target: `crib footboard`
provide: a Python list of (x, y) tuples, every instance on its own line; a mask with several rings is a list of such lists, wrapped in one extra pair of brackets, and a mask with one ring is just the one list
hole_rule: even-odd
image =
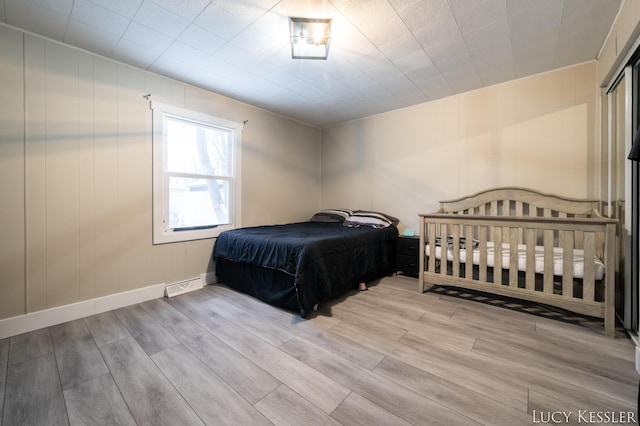
[(615, 335), (615, 253), (616, 221), (600, 217), (530, 217), (440, 213), (420, 214), (420, 260), (419, 291), (424, 292), (425, 284), (434, 284), (461, 287), (556, 306), (574, 312), (604, 319), (606, 335)]

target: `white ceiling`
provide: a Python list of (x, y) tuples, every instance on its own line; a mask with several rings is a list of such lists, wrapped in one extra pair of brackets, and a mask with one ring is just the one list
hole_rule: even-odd
[[(0, 21), (19, 28), (201, 87), (319, 127), (323, 127), (440, 98), (486, 86), (590, 60), (596, 58), (620, 6), (620, 0), (0, 0)], [(328, 60), (292, 60), (289, 42), (289, 16), (333, 19), (333, 37)]]

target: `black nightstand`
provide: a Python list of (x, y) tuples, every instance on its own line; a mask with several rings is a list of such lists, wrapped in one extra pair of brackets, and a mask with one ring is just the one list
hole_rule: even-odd
[(418, 277), (419, 267), (419, 244), (420, 240), (418, 236), (404, 236), (400, 235), (397, 240), (396, 272), (402, 272), (406, 275), (414, 277)]

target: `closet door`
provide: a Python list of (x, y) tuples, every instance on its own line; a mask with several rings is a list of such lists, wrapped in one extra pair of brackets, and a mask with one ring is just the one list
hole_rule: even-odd
[(633, 100), (634, 77), (637, 73), (636, 67), (627, 65), (608, 91), (608, 136), (608, 215), (619, 220), (620, 237), (618, 249), (619, 261), (616, 277), (616, 312), (627, 329), (638, 330), (638, 213), (638, 165), (634, 162), (627, 160), (627, 156), (630, 151), (633, 133)]
[[(625, 323), (626, 327), (637, 332), (640, 327), (640, 208), (640, 163), (627, 160), (627, 167), (629, 168), (630, 180), (627, 185), (630, 202), (630, 224), (631, 232), (630, 251), (628, 255), (628, 277), (627, 294), (630, 324)], [(640, 125), (640, 60), (633, 65), (631, 87), (627, 94), (630, 98), (630, 120), (627, 127), (629, 145), (635, 139)]]

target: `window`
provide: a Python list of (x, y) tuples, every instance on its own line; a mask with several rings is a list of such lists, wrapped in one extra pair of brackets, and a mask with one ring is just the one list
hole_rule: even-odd
[(239, 158), (242, 124), (158, 103), (152, 101), (153, 119), (153, 238), (154, 244), (216, 237), (221, 231), (239, 226), (240, 204)]

